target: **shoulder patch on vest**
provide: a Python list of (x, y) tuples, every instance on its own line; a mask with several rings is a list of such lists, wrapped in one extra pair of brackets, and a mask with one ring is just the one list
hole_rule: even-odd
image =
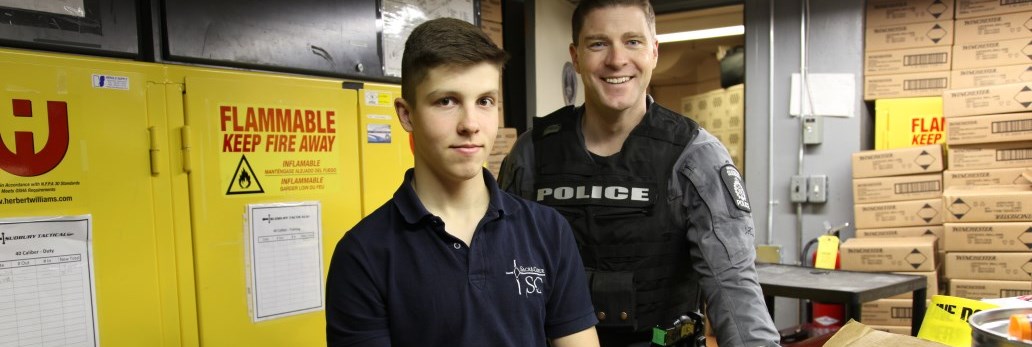
[(740, 174), (736, 168), (733, 165), (729, 164), (720, 168), (720, 174), (723, 182), (733, 201), (735, 206), (740, 210), (747, 212), (751, 212), (751, 206), (746, 193), (744, 183)]

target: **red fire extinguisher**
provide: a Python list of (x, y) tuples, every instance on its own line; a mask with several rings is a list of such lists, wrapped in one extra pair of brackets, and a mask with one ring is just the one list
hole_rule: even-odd
[[(816, 268), (835, 269), (840, 269), (841, 259), (838, 250), (839, 240), (838, 236), (841, 230), (848, 227), (849, 223), (833, 228), (825, 222), (826, 233), (809, 241), (803, 249), (803, 255), (808, 254), (810, 247), (816, 244), (817, 248), (810, 257), (810, 264)], [(844, 324), (845, 308), (843, 304), (824, 303), (812, 300), (810, 307), (810, 317), (807, 321), (812, 324), (814, 329), (830, 332), (836, 331)]]

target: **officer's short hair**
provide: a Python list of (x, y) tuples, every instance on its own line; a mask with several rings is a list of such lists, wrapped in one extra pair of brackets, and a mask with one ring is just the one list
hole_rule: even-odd
[(483, 30), (465, 21), (453, 18), (438, 18), (422, 23), (413, 30), (406, 41), (402, 61), (402, 97), (411, 104), (416, 102), (416, 86), (423, 81), (431, 69), (442, 66), (467, 67), (486, 62), (502, 69), (508, 57), (504, 51), (495, 45)]
[(581, 0), (575, 9), (572, 16), (572, 41), (575, 46), (578, 45), (578, 37), (586, 17), (592, 11), (608, 7), (624, 6), (631, 7), (636, 7), (642, 10), (650, 27), (655, 31), (655, 12), (649, 0)]

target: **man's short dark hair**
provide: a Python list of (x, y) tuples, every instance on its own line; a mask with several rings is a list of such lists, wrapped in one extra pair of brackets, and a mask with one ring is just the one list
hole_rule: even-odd
[(441, 66), (467, 67), (487, 62), (501, 69), (508, 57), (505, 51), (494, 44), (484, 31), (468, 22), (453, 18), (438, 18), (422, 23), (412, 31), (406, 42), (402, 60), (402, 96), (407, 102), (416, 103), (416, 87), (426, 76), (431, 69)]
[(655, 27), (655, 12), (649, 0), (581, 0), (575, 9), (572, 16), (572, 41), (575, 46), (578, 44), (578, 37), (583, 26), (586, 16), (592, 11), (608, 7), (624, 6), (631, 7), (636, 7), (642, 10), (651, 29)]

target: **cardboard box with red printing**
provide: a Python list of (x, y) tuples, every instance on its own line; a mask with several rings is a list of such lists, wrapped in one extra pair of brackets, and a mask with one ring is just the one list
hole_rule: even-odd
[(1012, 185), (1008, 186), (960, 187), (954, 187), (944, 191), (943, 196), (943, 203), (946, 210), (944, 221), (949, 223), (958, 222), (968, 223), (979, 222), (1025, 222), (1032, 221), (1032, 186), (1022, 185)]
[(1032, 222), (981, 222), (977, 223), (944, 223), (944, 250), (948, 251), (987, 252), (1001, 252), (1005, 251), (1026, 252), (1032, 251)]
[(949, 279), (1001, 280), (1010, 281), (1032, 281), (1032, 253), (1028, 252), (947, 252), (945, 266), (945, 277)]
[(869, 52), (926, 47), (944, 47), (949, 48), (953, 43), (953, 31), (954, 23), (952, 19), (942, 19), (930, 22), (889, 24), (880, 26), (868, 26), (865, 35), (865, 51)]
[(945, 166), (943, 159), (943, 147), (937, 144), (932, 145), (882, 150), (874, 150), (857, 152), (852, 154), (852, 170), (854, 178), (880, 177), (941, 172)]
[[(1004, 185), (1032, 185), (1032, 182), (1025, 178), (1025, 174), (1030, 169), (1022, 167), (1017, 168), (987, 169), (961, 170), (947, 170), (943, 172), (944, 185), (944, 189), (960, 186), (981, 186)], [(1030, 178), (1032, 176), (1032, 172), (1028, 172)]]
[(987, 41), (980, 42), (960, 43), (953, 46), (953, 61), (952, 65), (954, 69), (963, 69), (979, 67), (1012, 65), (1032, 63), (1032, 42), (1027, 38), (1018, 39)]
[(946, 90), (943, 94), (943, 117), (952, 117), (993, 114), (1032, 111), (1032, 83), (1016, 83), (972, 88)]
[(853, 179), (854, 203), (870, 203), (925, 199), (940, 197), (942, 193), (942, 175), (938, 173), (929, 174)]
[(1002, 14), (969, 18), (957, 20), (955, 24), (955, 43), (965, 43), (1017, 39), (1027, 39), (1032, 38), (1032, 33), (1027, 26), (1032, 19), (1032, 12), (1019, 12), (1017, 13)]
[(880, 99), (875, 101), (875, 143), (874, 148), (878, 150), (911, 147), (943, 143), (945, 138), (945, 120), (942, 116), (942, 97), (921, 97), (917, 98)]
[(908, 73), (943, 71), (950, 71), (951, 63), (950, 59), (951, 51), (951, 46), (942, 46), (940, 47), (928, 47), (899, 49), (873, 52), (869, 51), (865, 53), (865, 75), (869, 76)]
[(1032, 2), (1019, 0), (1020, 1), (1000, 0), (956, 0), (955, 17), (959, 19), (994, 15), (1027, 11), (1032, 11)]
[(990, 298), (999, 298), (1012, 297), (1032, 294), (1032, 282), (1026, 281), (1008, 281), (975, 279), (950, 279), (948, 289), (951, 296), (960, 297), (975, 300), (980, 300)]
[(947, 137), (949, 145), (957, 145), (1032, 140), (1032, 112), (1021, 113), (986, 115), (963, 117), (955, 117), (947, 119)]
[(1020, 142), (994, 143), (950, 146), (948, 151), (949, 169), (964, 170), (994, 168), (1019, 168), (1032, 167), (1032, 143), (1025, 141)]
[(950, 71), (929, 72), (897, 74), (873, 76), (864, 76), (864, 100), (872, 100), (886, 98), (918, 97), (927, 96), (938, 96), (949, 87)]
[(940, 250), (944, 248), (944, 242), (943, 235), (944, 229), (940, 224), (933, 226), (907, 227), (899, 227), (872, 229), (859, 229), (855, 230), (855, 238), (883, 238), (906, 237), (935, 236), (937, 240), (936, 248)]
[(926, 22), (931, 21), (952, 19), (954, 15), (954, 0), (868, 0), (866, 10), (866, 27), (894, 24)]
[(854, 205), (854, 217), (857, 229), (870, 229), (913, 226), (928, 226), (939, 225), (943, 224), (942, 199), (928, 199), (926, 200), (918, 200)]
[(1015, 65), (984, 67), (979, 67), (963, 69), (954, 69), (951, 73), (950, 85), (952, 89), (961, 89), (1008, 84), (1027, 82), (1032, 81), (1032, 64), (1020, 64)]
[(490, 154), (508, 154), (514, 146), (518, 136), (515, 128), (498, 128), (495, 140)]
[[(913, 313), (912, 310), (913, 299), (880, 299), (862, 304), (861, 313), (861, 323), (875, 325), (900, 326), (910, 326)], [(925, 301), (927, 306), (929, 301)]]
[(936, 271), (935, 259), (936, 255), (935, 243), (937, 238), (926, 236), (922, 237), (876, 238), (855, 238), (847, 239), (840, 247), (841, 268), (845, 270), (874, 272), (881, 271), (913, 272), (929, 272)]
[(481, 20), (491, 21), (499, 23), (503, 22), (502, 7), (501, 0), (480, 0)]

